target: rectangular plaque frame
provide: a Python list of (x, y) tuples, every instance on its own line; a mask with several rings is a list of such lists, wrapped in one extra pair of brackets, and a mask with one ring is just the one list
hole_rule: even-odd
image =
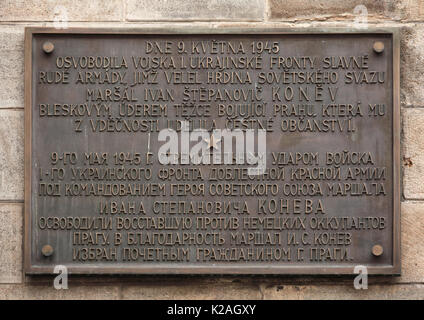
[[(178, 34), (187, 35), (243, 35), (247, 34), (258, 35), (321, 35), (330, 34), (334, 35), (353, 34), (369, 36), (383, 34), (391, 37), (393, 50), (392, 55), (393, 59), (392, 63), (393, 77), (392, 81), (393, 95), (393, 189), (393, 244), (391, 249), (393, 263), (381, 266), (368, 266), (368, 274), (395, 275), (400, 275), (401, 268), (400, 259), (400, 111), (400, 50), (398, 29), (388, 28), (373, 28), (365, 30), (348, 28), (316, 28), (288, 29), (274, 28), (270, 29), (248, 28), (228, 28), (224, 29), (192, 28), (180, 28), (164, 29), (160, 28), (142, 29), (115, 29), (81, 28), (62, 29), (46, 28), (25, 28), (25, 203), (24, 213), (25, 211), (24, 268), (25, 273), (29, 275), (53, 273), (53, 267), (34, 265), (31, 261), (32, 234), (31, 225), (31, 200), (33, 193), (31, 181), (32, 171), (32, 106), (33, 88), (32, 61), (34, 35), (52, 34), (69, 36), (82, 35), (174, 35)], [(169, 267), (150, 265), (141, 265), (136, 267), (99, 265), (95, 266), (72, 266), (67, 269), (72, 274), (191, 274), (274, 274), (297, 275), (347, 275), (353, 273), (353, 267), (349, 266), (329, 264), (325, 266), (290, 266), (286, 265), (279, 266), (271, 265), (264, 267), (249, 266), (240, 264), (224, 266), (188, 266), (180, 265)]]

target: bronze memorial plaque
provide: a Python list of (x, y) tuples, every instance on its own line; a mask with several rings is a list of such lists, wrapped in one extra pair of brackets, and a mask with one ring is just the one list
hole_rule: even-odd
[(57, 29), (30, 28), (26, 30), (25, 179), (25, 269), (27, 274), (49, 274), (58, 265), (65, 265), (70, 273), (81, 274), (353, 274), (355, 266), (366, 266), (370, 274), (400, 274), (399, 65), (399, 41), (395, 30), (351, 31), (340, 29), (279, 30), (235, 29), (228, 30), (192, 29), (153, 30)]

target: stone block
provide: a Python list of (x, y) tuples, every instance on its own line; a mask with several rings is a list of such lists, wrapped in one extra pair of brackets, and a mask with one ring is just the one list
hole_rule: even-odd
[(122, 19), (123, 6), (121, 0), (92, 0), (88, 1), (80, 0), (63, 0), (59, 1), (53, 0), (0, 0), (0, 21), (54, 21), (58, 23), (69, 21), (118, 21)]
[(237, 283), (216, 281), (214, 283), (206, 281), (192, 281), (189, 280), (185, 281), (171, 282), (161, 281), (160, 283), (141, 284), (138, 286), (124, 286), (122, 290), (122, 299), (138, 299), (142, 300), (155, 299), (163, 300), (167, 299), (186, 300), (199, 300), (203, 299), (224, 300), (238, 299), (242, 300), (247, 299), (259, 299), (261, 298), (258, 286), (245, 283)]
[(402, 113), (402, 117), (403, 135), (401, 143), (402, 147), (402, 156), (403, 182), (403, 194), (406, 199), (424, 199), (424, 186), (423, 182), (424, 170), (424, 152), (423, 135), (422, 135), (424, 128), (424, 108), (405, 108)]
[(269, 0), (269, 18), (272, 20), (289, 20), (287, 21), (299, 20), (341, 20), (345, 19), (352, 20), (365, 18), (369, 21), (381, 20), (398, 21), (415, 21), (424, 19), (424, 3), (420, 0), (410, 0), (406, 1), (398, 0), (347, 0), (343, 1), (333, 0), (322, 0), (318, 1), (302, 0)]
[(387, 285), (369, 285), (367, 289), (358, 290), (354, 288), (352, 280), (352, 285), (312, 285), (308, 286), (280, 285), (262, 286), (263, 297), (267, 300), (364, 300), (373, 299), (392, 300), (403, 299), (407, 300), (412, 299), (424, 300), (424, 285), (420, 284), (410, 285), (405, 284)]
[(402, 28), (400, 54), (401, 58), (400, 65), (401, 73), (400, 71), (401, 81), (401, 102), (403, 106), (409, 106), (420, 107), (424, 106), (424, 28), (420, 25), (414, 25), (414, 26)]
[(24, 196), (24, 111), (21, 109), (14, 110), (4, 109), (0, 109), (0, 200), (23, 200)]
[(73, 285), (71, 281), (68, 284), (68, 289), (60, 289), (58, 290), (53, 287), (53, 279), (50, 286), (44, 285), (0, 285), (0, 299), (3, 300), (106, 300), (115, 300), (119, 298), (119, 286), (92, 285), (88, 286), (80, 285)]
[(265, 1), (261, 0), (198, 0), (194, 2), (190, 1), (180, 0), (126, 0), (126, 19), (130, 21), (172, 21), (191, 20), (216, 21), (223, 20), (246, 21), (259, 21), (263, 20), (265, 7)]
[(23, 252), (22, 248), (23, 228), (23, 204), (0, 203), (0, 283), (22, 283), (22, 260)]
[(0, 108), (24, 108), (24, 27), (0, 26), (0, 79), (2, 80), (2, 84), (0, 87)]
[(398, 279), (399, 282), (416, 283), (424, 283), (424, 255), (422, 254), (424, 251), (424, 202), (419, 201), (417, 202), (408, 201), (402, 203), (401, 210), (401, 243), (402, 277)]

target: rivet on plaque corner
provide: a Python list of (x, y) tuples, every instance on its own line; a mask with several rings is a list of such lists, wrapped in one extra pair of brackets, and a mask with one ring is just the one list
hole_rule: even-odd
[(383, 253), (383, 247), (380, 245), (374, 245), (372, 248), (372, 254), (375, 256), (381, 256)]
[(54, 49), (54, 44), (52, 42), (48, 41), (46, 42), (44, 42), (42, 47), (44, 52), (47, 53), (51, 53)]
[(382, 53), (384, 50), (384, 43), (380, 41), (376, 41), (373, 46), (373, 50), (377, 53)]
[(54, 250), (52, 246), (50, 245), (44, 245), (42, 248), (42, 254), (46, 257), (48, 257), (52, 255)]

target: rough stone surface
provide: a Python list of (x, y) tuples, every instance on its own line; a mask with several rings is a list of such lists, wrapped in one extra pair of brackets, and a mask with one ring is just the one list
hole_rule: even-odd
[(263, 20), (264, 15), (265, 1), (259, 0), (198, 0), (194, 3), (190, 1), (178, 0), (169, 1), (165, 0), (126, 0), (126, 19), (132, 21), (156, 21), (179, 20), (206, 20), (210, 21), (215, 20), (258, 21)]
[(110, 0), (106, 1), (100, 0), (92, 0), (88, 1), (80, 0), (63, 0), (59, 1), (51, 0), (0, 0), (0, 21), (55, 21), (59, 22), (64, 21), (118, 21), (122, 19), (122, 0)]
[(331, 300), (336, 299), (353, 300), (376, 299), (392, 300), (397, 299), (424, 299), (424, 285), (420, 284), (412, 285), (369, 285), (368, 289), (357, 290), (353, 287), (353, 281), (351, 285), (318, 285), (304, 286), (282, 285), (262, 286), (263, 298), (273, 300), (296, 300), (300, 299), (305, 300)]
[(0, 26), (0, 79), (2, 79), (2, 84), (0, 87), (0, 108), (9, 107), (17, 107), (24, 108), (24, 28), (21, 27)]
[(73, 286), (71, 282), (68, 283), (68, 289), (64, 289), (58, 290), (53, 288), (53, 282), (49, 285), (0, 285), (0, 299), (3, 300), (88, 300), (86, 299), (95, 300), (106, 299), (110, 300), (119, 298), (119, 288), (116, 286), (98, 286), (94, 285), (86, 286)]
[[(424, 86), (424, 0), (316, 0), (198, 0), (194, 6), (193, 1), (175, 0), (114, 0), (108, 1), (54, 0), (0, 0), (0, 76), (2, 82), (0, 92), (0, 299), (241, 299), (424, 299), (424, 185), (423, 181), (424, 169)], [(369, 289), (358, 291), (353, 288), (353, 281), (348, 278), (316, 277), (289, 278), (285, 277), (222, 278), (218, 277), (168, 278), (125, 280), (116, 277), (112, 282), (99, 282), (96, 277), (69, 283), (70, 290), (54, 290), (51, 281), (41, 284), (28, 283), (22, 284), (22, 256), (23, 176), (24, 140), (23, 136), (24, 78), (24, 27), (29, 26), (111, 28), (172, 28), (177, 27), (204, 28), (256, 27), (263, 28), (302, 27), (351, 27), (354, 20), (361, 22), (361, 14), (367, 10), (367, 20), (372, 27), (401, 27), (401, 62), (402, 146), (403, 195), (407, 200), (402, 203), (401, 213), (402, 247), (402, 277), (373, 277), (369, 279)]]
[(402, 157), (403, 165), (403, 191), (405, 199), (424, 199), (424, 186), (422, 178), (424, 174), (424, 145), (423, 141), (424, 123), (424, 109), (420, 108), (407, 108), (402, 111), (403, 133), (402, 145), (403, 153)]
[(403, 106), (424, 106), (424, 85), (423, 87), (424, 79), (424, 27), (418, 24), (413, 26), (402, 29), (401, 38), (401, 65), (401, 101)]
[(22, 109), (14, 110), (0, 110), (0, 200), (23, 200), (24, 194), (24, 112)]
[(23, 204), (0, 204), (0, 283), (21, 283), (22, 279), (22, 245), (23, 223)]
[(412, 0), (406, 1), (396, 0), (392, 1), (388, 0), (347, 0), (343, 1), (333, 0), (321, 0), (317, 1), (301, 0), (269, 0), (269, 16), (271, 20), (323, 20), (348, 19), (360, 21), (363, 17), (370, 21), (377, 20), (405, 20), (410, 21), (419, 20), (423, 20), (424, 8), (424, 3), (420, 0)]
[(160, 285), (154, 284), (123, 287), (122, 292), (122, 299), (157, 299), (164, 300), (168, 299), (185, 300), (196, 300), (207, 299), (220, 300), (243, 299), (261, 299), (261, 294), (258, 286), (242, 283), (222, 282), (218, 281), (215, 283), (187, 281), (182, 280), (175, 283), (170, 283), (162, 280)]
[(398, 280), (401, 282), (407, 282), (424, 283), (424, 206), (424, 202), (409, 202), (403, 202), (401, 208), (401, 236), (402, 268), (402, 277)]
[(397, 18), (400, 17), (401, 20), (410, 21), (424, 21), (424, 1), (420, 0), (386, 0), (387, 4), (386, 6), (390, 11), (395, 13), (391, 15)]

